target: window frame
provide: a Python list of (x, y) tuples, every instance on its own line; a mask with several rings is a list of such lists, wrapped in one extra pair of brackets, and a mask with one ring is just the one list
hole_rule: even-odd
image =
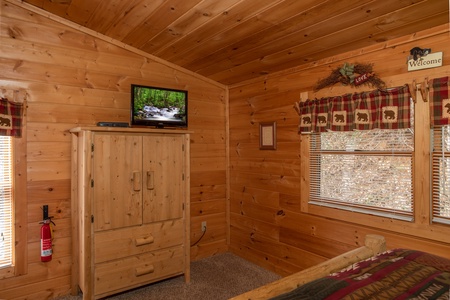
[[(309, 181), (310, 172), (309, 168), (310, 154), (309, 147), (311, 138), (309, 134), (300, 134), (300, 163), (301, 173), (300, 196), (300, 212), (310, 215), (337, 221), (348, 222), (381, 230), (406, 233), (417, 236), (428, 236), (432, 239), (442, 240), (442, 237), (447, 228), (440, 226), (431, 226), (430, 215), (430, 175), (430, 129), (430, 119), (429, 102), (423, 98), (419, 86), (411, 93), (414, 101), (414, 139), (413, 166), (413, 202), (414, 207), (413, 218), (413, 222), (389, 218), (382, 216), (370, 215), (353, 211), (338, 210), (334, 208), (314, 205), (309, 203), (309, 192), (310, 188)], [(396, 82), (392, 82), (393, 85), (402, 83)]]
[[(437, 224), (450, 225), (450, 217), (443, 216), (438, 213), (438, 208), (440, 205), (441, 178), (440, 175), (440, 162), (442, 157), (449, 159), (450, 155), (450, 149), (445, 152), (445, 148), (441, 142), (435, 141), (440, 138), (442, 141), (442, 133), (446, 128), (450, 128), (450, 125), (445, 125), (443, 126), (436, 126), (431, 129), (430, 140), (430, 144), (432, 148), (431, 155), (431, 165), (430, 163), (431, 175), (430, 181), (431, 189), (431, 212), (430, 210), (431, 218), (431, 222)], [(450, 179), (446, 179), (445, 183), (449, 184)]]
[(25, 115), (22, 121), (22, 138), (12, 137), (13, 177), (13, 210), (14, 214), (13, 219), (13, 234), (14, 238), (13, 245), (13, 265), (8, 267), (0, 268), (0, 279), (23, 275), (27, 273), (28, 260), (27, 249), (28, 236), (27, 235), (27, 160), (27, 155), (26, 120)]
[[(320, 149), (321, 141), (323, 133), (312, 133), (309, 141), (310, 147), (310, 173), (313, 168), (315, 170), (311, 173), (317, 174), (318, 178), (310, 179), (311, 192), (309, 196), (309, 204), (323, 206), (360, 213), (368, 215), (375, 215), (408, 221), (413, 221), (414, 213), (413, 171), (414, 161), (414, 149), (408, 151), (404, 150), (395, 151), (389, 150), (356, 150), (350, 149), (338, 150)], [(411, 192), (410, 206), (411, 211), (389, 208), (384, 208), (380, 206), (374, 206), (361, 204), (357, 202), (347, 201), (343, 201), (338, 199), (328, 198), (323, 198), (320, 191), (322, 187), (321, 181), (325, 180), (321, 178), (322, 171), (321, 167), (322, 163), (321, 157), (327, 156), (340, 156), (344, 161), (348, 157), (355, 157), (355, 161), (350, 158), (350, 162), (358, 163), (358, 159), (373, 157), (371, 158), (382, 157), (393, 158), (393, 157), (410, 159), (409, 165), (411, 173), (410, 181), (411, 185), (405, 188)], [(414, 139), (414, 130), (412, 130), (412, 136)], [(414, 140), (412, 140), (412, 146), (414, 147)], [(342, 132), (336, 132), (337, 135)]]

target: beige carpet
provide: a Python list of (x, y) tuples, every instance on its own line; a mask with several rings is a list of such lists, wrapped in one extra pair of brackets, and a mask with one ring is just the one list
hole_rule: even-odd
[[(281, 278), (279, 275), (275, 274), (230, 253), (225, 253), (197, 261), (191, 262), (191, 282), (186, 284), (183, 276), (148, 285), (134, 290), (106, 298), (112, 300), (161, 300), (178, 299), (201, 300), (214, 300), (227, 299)], [(83, 298), (80, 296), (66, 296), (57, 298), (59, 300), (78, 300)]]

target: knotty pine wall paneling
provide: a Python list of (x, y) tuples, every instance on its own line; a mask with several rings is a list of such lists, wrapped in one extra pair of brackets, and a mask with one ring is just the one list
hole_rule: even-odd
[[(98, 121), (113, 121), (128, 122), (130, 106), (130, 84), (135, 83), (189, 90), (189, 129), (194, 132), (191, 136), (191, 239), (192, 243), (201, 236), (201, 221), (207, 221), (207, 232), (200, 242), (190, 250), (192, 260), (227, 251), (226, 184), (226, 96), (226, 87), (131, 49), (122, 47), (120, 43), (104, 39), (99, 35), (81, 29), (55, 16), (40, 13), (38, 9), (16, 1), (0, 0), (0, 89), (25, 89), (27, 93), (27, 184), (28, 196), (27, 212), (28, 244), (28, 263), (26, 275), (4, 279), (0, 279), (0, 299), (49, 299), (70, 293), (71, 255), (71, 219), (70, 202), (71, 158), (71, 138), (68, 130), (77, 126), (95, 125)], [(41, 206), (49, 204), (50, 215), (54, 217), (54, 252), (52, 262), (40, 263), (40, 221), (42, 217)]]
[[(421, 32), (336, 56), (301, 67), (292, 67), (283, 71), (229, 87), (230, 161), (230, 250), (235, 253), (266, 268), (285, 275), (301, 270), (364, 244), (364, 235), (371, 233), (385, 235), (389, 248), (400, 247), (420, 249), (450, 258), (450, 226), (430, 225), (428, 208), (429, 198), (428, 190), (429, 180), (425, 171), (415, 172), (415, 190), (416, 196), (415, 219), (412, 223), (384, 218), (316, 207), (307, 204), (308, 192), (308, 136), (297, 134), (298, 116), (292, 105), (301, 98), (317, 98), (371, 90), (375, 88), (366, 86), (355, 88), (337, 85), (313, 93), (313, 87), (318, 80), (326, 77), (337, 67), (346, 63), (372, 63), (374, 71), (390, 87), (422, 82), (428, 79), (450, 75), (450, 41), (449, 26), (445, 25)], [(408, 72), (406, 63), (409, 50), (417, 46), (430, 49), (435, 52), (444, 52), (444, 66), (437, 68)], [(259, 150), (259, 122), (277, 121), (277, 150)], [(426, 170), (427, 150), (422, 141), (430, 127), (419, 125), (416, 129), (416, 165), (421, 165), (421, 170)], [(417, 98), (416, 121), (427, 119), (428, 103)]]

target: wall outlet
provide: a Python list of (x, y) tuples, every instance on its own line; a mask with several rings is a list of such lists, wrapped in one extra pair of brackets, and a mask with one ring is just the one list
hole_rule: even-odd
[(201, 223), (201, 228), (202, 232), (205, 232), (206, 231), (207, 223), (208, 222), (204, 221)]

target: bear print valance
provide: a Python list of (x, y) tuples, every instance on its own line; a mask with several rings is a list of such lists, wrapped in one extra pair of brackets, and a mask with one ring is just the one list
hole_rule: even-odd
[(2, 97), (0, 100), (0, 135), (5, 136), (21, 137), (22, 133), (22, 129), (23, 105), (22, 103), (18, 103), (12, 102), (7, 99)]
[(410, 104), (411, 106), (411, 96), (408, 84), (403, 86), (385, 90), (378, 89), (373, 91), (318, 99), (309, 99), (303, 102), (296, 103), (296, 108), (300, 116), (299, 133), (309, 133), (331, 131), (343, 131), (381, 129), (396, 129), (409, 128), (411, 125), (410, 119), (411, 115)]
[(430, 97), (430, 109), (431, 125), (432, 127), (437, 126), (450, 125), (450, 96), (449, 77), (443, 77), (430, 80), (429, 85), (430, 89), (429, 93)]

